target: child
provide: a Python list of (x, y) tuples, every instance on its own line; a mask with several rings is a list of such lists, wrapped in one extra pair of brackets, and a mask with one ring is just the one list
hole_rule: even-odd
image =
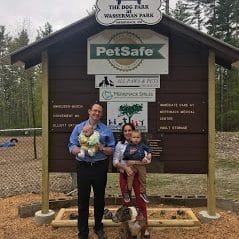
[[(136, 161), (147, 162), (147, 155), (151, 154), (149, 147), (142, 143), (142, 139), (141, 132), (138, 130), (133, 130), (132, 133), (131, 139), (131, 143), (128, 144), (124, 153), (124, 160), (125, 160), (132, 161), (130, 160)], [(146, 192), (146, 166), (143, 164), (137, 164), (137, 163), (132, 165), (132, 169), (134, 173), (132, 176), (127, 176), (127, 189), (124, 200), (126, 203), (130, 202), (130, 195), (132, 190), (132, 186), (135, 174), (138, 173), (140, 184), (140, 197), (147, 203), (149, 203)]]
[(91, 157), (95, 155), (98, 149), (99, 143), (99, 134), (98, 132), (93, 130), (93, 126), (89, 125), (85, 125), (82, 130), (79, 136), (78, 135), (78, 140), (81, 146), (81, 150), (79, 154), (78, 152), (78, 157), (80, 158), (84, 158), (85, 156), (85, 152), (87, 152), (90, 157), (91, 155)]

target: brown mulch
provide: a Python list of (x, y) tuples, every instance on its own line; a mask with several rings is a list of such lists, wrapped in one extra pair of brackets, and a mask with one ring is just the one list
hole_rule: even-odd
[[(25, 218), (19, 218), (17, 209), (19, 205), (40, 201), (40, 196), (37, 194), (32, 194), (25, 194), (6, 198), (0, 198), (0, 210), (1, 214), (0, 221), (0, 239), (60, 239), (77, 238), (77, 229), (73, 227), (57, 228), (56, 230), (49, 225), (37, 225), (33, 217)], [(184, 229), (180, 228), (174, 229), (173, 228), (163, 229), (153, 227), (149, 228), (151, 234), (151, 238), (156, 239), (185, 239), (189, 238), (198, 239), (239, 239), (239, 216), (234, 213), (217, 209), (217, 213), (219, 213), (221, 217), (219, 219), (206, 224), (201, 223), (199, 228), (193, 229)], [(116, 239), (118, 234), (117, 228), (105, 228), (109, 238)], [(50, 193), (50, 199), (63, 198), (65, 195), (58, 193)], [(199, 212), (207, 209), (203, 208), (191, 208), (197, 217)], [(90, 235), (90, 239), (94, 238), (91, 228)]]

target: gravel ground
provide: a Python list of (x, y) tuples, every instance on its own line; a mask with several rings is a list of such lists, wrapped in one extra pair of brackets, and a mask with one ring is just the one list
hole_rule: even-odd
[[(0, 223), (0, 239), (60, 239), (77, 238), (77, 229), (74, 227), (62, 227), (56, 229), (49, 225), (42, 225), (44, 226), (37, 225), (33, 217), (25, 218), (19, 218), (17, 214), (17, 207), (22, 204), (38, 201), (40, 200), (40, 196), (35, 194), (25, 194), (2, 199), (0, 199), (0, 208), (1, 212)], [(233, 213), (217, 209), (217, 213), (221, 215), (220, 219), (213, 221), (207, 224), (200, 224), (199, 228), (193, 229), (172, 228), (162, 229), (153, 227), (149, 228), (152, 239), (183, 239), (187, 238), (200, 239), (239, 239), (239, 216)], [(105, 228), (109, 239), (118, 239), (118, 228)], [(51, 193), (49, 198), (62, 198), (64, 195), (57, 193)], [(207, 210), (204, 208), (192, 208), (197, 217), (199, 211)], [(95, 239), (94, 235), (91, 228), (89, 239)]]

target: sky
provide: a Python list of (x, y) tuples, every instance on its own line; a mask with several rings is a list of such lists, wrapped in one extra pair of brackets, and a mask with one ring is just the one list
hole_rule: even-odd
[[(54, 31), (58, 30), (74, 22), (75, 22), (88, 15), (87, 11), (91, 11), (94, 4), (95, 4), (96, 0), (40, 0), (19, 0), (21, 1), (13, 0), (0, 0), (0, 24), (6, 27), (7, 32), (14, 35), (18, 30), (23, 28), (23, 26), (27, 27), (30, 38), (33, 38), (36, 33), (36, 28), (43, 27), (46, 22), (49, 22), (53, 27)], [(174, 8), (176, 0), (169, 0), (171, 8)]]

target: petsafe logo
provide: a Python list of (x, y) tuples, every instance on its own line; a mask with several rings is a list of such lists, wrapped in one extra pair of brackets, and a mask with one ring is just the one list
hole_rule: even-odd
[(138, 74), (142, 75), (153, 74), (157, 75), (164, 74), (168, 74), (168, 38), (158, 33), (148, 29), (109, 29), (92, 36), (87, 41), (87, 57), (88, 61), (87, 65), (88, 69), (88, 74), (117, 75), (124, 74), (131, 75)]
[(144, 44), (142, 40), (135, 33), (127, 32), (121, 32), (115, 35), (111, 39), (108, 44), (91, 44), (90, 49), (90, 59), (107, 59), (111, 65), (119, 70), (124, 71), (129, 71), (137, 67), (141, 64), (144, 59), (164, 59), (164, 56), (160, 53), (160, 49), (162, 48), (164, 44)]
[(135, 24), (144, 24), (153, 25), (158, 23), (162, 19), (162, 15), (159, 9), (161, 5), (161, 0), (97, 0), (96, 5), (96, 19), (100, 24), (108, 26), (109, 25)]
[(164, 58), (159, 52), (159, 51), (162, 46), (161, 44), (143, 44), (139, 45), (135, 44), (106, 44), (96, 45), (91, 45), (91, 58), (94, 59), (123, 59), (121, 58), (135, 59), (139, 58), (146, 59), (160, 59)]

